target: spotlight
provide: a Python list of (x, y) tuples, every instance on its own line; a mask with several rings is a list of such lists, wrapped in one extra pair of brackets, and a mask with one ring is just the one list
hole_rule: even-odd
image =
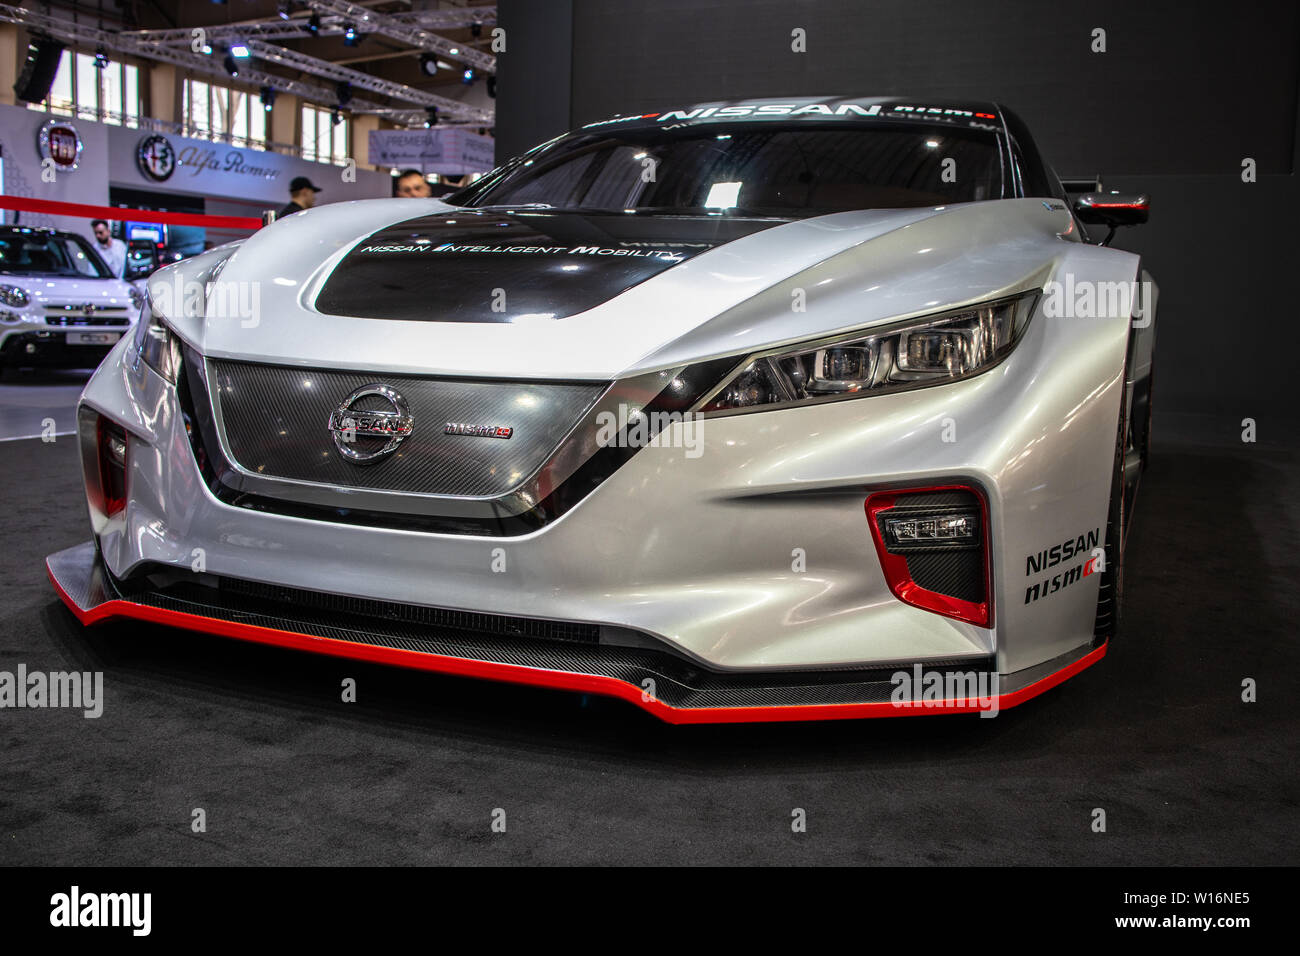
[(104, 48), (101, 44), (96, 50), (94, 58), (94, 66), (99, 69), (105, 68), (109, 64), (109, 59)]
[(223, 59), (223, 66), (228, 73), (233, 77), (238, 77), (238, 64), (233, 54), (227, 53)]
[(496, 75), (489, 75), (486, 82), (487, 93), (489, 97), (495, 99), (497, 94), (497, 79)]
[(482, 24), (478, 22), (473, 22), (470, 27), (472, 37), (476, 39), (480, 38), (482, 34)]
[(336, 85), (336, 91), (337, 103), (340, 108), (345, 107), (351, 102), (353, 96), (352, 85), (349, 81), (339, 81)]
[(435, 126), (439, 123), (438, 108), (435, 106), (426, 107), (426, 119), (425, 126), (426, 128)]
[(289, 0), (279, 0), (277, 7), (277, 12), (280, 19), (286, 20), (290, 19), (293, 3)]
[(344, 31), (343, 40), (344, 46), (350, 47), (354, 47), (359, 45), (361, 37), (353, 23), (347, 21), (344, 25)]
[(449, 55), (455, 56), (459, 54), (460, 52), (458, 47), (452, 46), (448, 51)]
[(272, 109), (276, 96), (276, 92), (274, 88), (269, 86), (262, 86), (259, 92), (259, 99), (265, 111), (269, 113)]
[(468, 85), (473, 83), (476, 77), (475, 71), (471, 67), (464, 70), (462, 77), (464, 83)]
[(252, 55), (249, 48), (244, 42), (237, 42), (231, 45), (230, 50), (231, 55), (237, 58), (242, 59), (248, 58)]
[(343, 117), (339, 111), (336, 109), (331, 112), (331, 121), (333, 126), (337, 126), (343, 121)]
[(306, 24), (305, 28), (310, 35), (318, 36), (321, 28), (321, 18), (318, 12), (313, 12)]
[(419, 60), (421, 72), (426, 76), (436, 76), (438, 68), (436, 55), (429, 53), (422, 53)]

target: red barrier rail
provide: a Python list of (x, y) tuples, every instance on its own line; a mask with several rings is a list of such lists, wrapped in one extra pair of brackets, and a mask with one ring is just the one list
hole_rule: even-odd
[(252, 231), (262, 227), (260, 218), (167, 212), (99, 206), (14, 196), (0, 195), (0, 209), (8, 209), (16, 211), (119, 221), (147, 222), (171, 225), (181, 225), (248, 230)]

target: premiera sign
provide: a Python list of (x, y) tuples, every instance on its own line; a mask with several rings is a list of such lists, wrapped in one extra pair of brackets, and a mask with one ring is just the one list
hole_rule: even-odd
[(399, 168), (414, 168), (426, 173), (453, 175), (488, 171), (495, 166), (494, 154), (495, 144), (492, 138), (462, 129), (444, 128), (410, 130), (374, 130), (369, 133), (369, 161), (372, 165)]

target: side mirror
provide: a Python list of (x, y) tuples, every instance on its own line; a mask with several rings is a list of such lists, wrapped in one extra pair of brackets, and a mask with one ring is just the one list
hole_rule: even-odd
[(1142, 224), (1148, 221), (1149, 211), (1149, 197), (1143, 194), (1099, 193), (1086, 193), (1075, 198), (1073, 209), (1079, 220), (1087, 224), (1106, 225), (1110, 231), (1100, 245), (1109, 245), (1117, 227)]
[(147, 261), (139, 262), (128, 262), (125, 267), (122, 278), (128, 282), (146, 278), (155, 271), (151, 264)]
[(146, 278), (159, 268), (160, 264), (157, 250), (152, 242), (132, 242), (129, 247), (123, 273), (123, 278), (128, 281)]

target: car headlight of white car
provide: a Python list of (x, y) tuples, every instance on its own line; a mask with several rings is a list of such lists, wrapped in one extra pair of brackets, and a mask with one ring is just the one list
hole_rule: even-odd
[(26, 290), (10, 284), (0, 284), (0, 303), (13, 308), (25, 308), (30, 302), (30, 297)]
[(142, 361), (170, 383), (175, 384), (181, 360), (180, 344), (175, 335), (152, 309), (147, 299), (142, 304), (142, 311), (136, 326), (133, 345), (134, 350)]
[(704, 404), (703, 412), (739, 411), (763, 407), (786, 407), (918, 388), (960, 380), (987, 371), (1007, 356), (1027, 327), (1039, 293), (1033, 291), (923, 318), (864, 334), (855, 333), (754, 355)]

